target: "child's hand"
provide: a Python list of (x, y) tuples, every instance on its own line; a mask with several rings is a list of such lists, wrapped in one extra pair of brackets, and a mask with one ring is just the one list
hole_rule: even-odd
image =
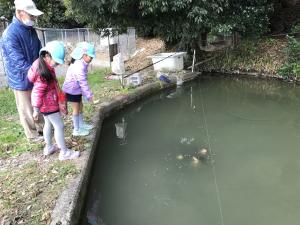
[(38, 111), (34, 111), (33, 114), (33, 119), (34, 121), (38, 121), (39, 117), (39, 112)]
[(93, 97), (91, 97), (87, 100), (91, 103), (93, 103)]

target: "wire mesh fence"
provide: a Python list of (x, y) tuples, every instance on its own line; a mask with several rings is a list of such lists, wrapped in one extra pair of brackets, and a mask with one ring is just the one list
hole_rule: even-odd
[[(92, 67), (110, 67), (113, 56), (118, 53), (122, 53), (125, 60), (129, 58), (136, 50), (136, 35), (135, 28), (128, 28), (126, 33), (118, 33), (116, 30), (110, 29), (97, 30), (96, 33), (94, 30), (87, 28), (63, 29), (41, 28), (36, 28), (37, 33), (40, 40), (43, 46), (48, 42), (55, 40), (58, 40), (63, 42), (66, 48), (66, 60), (69, 60), (71, 51), (73, 50), (77, 43), (84, 41), (90, 42), (95, 46), (96, 52), (96, 58), (92, 62)], [(0, 87), (6, 86), (5, 68), (4, 68), (2, 56), (2, 51), (0, 51)], [(67, 66), (58, 68), (57, 74), (63, 74), (66, 72)], [(0, 25), (0, 33), (2, 36), (5, 26)], [(0, 42), (0, 48), (1, 46), (1, 40)]]
[(96, 32), (91, 29), (87, 28), (65, 29), (38, 28), (37, 27), (37, 32), (40, 39), (43, 45), (50, 41), (57, 40), (64, 42), (68, 49), (80, 42), (85, 41), (93, 43), (95, 47), (97, 52), (105, 52), (109, 54), (110, 49), (111, 45), (117, 45), (117, 51), (122, 53), (125, 58), (129, 58), (131, 54), (135, 53), (136, 47), (136, 36), (134, 28), (128, 28), (126, 33), (119, 34), (116, 30), (111, 29), (107, 29), (99, 30)]

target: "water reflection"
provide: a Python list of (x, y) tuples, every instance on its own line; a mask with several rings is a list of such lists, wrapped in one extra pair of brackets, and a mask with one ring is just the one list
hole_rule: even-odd
[(181, 137), (180, 143), (182, 144), (186, 144), (189, 145), (196, 140), (194, 139), (196, 138), (190, 137), (192, 138), (186, 137)]
[(99, 215), (100, 207), (100, 201), (101, 197), (97, 198), (92, 202), (92, 207), (89, 208), (87, 212), (87, 218), (88, 224), (93, 225), (105, 225), (104, 221), (103, 220)]
[(118, 138), (122, 140), (121, 145), (127, 144), (126, 143), (126, 135), (127, 137), (126, 133), (127, 123), (125, 121), (124, 117), (122, 118), (122, 122), (118, 123), (115, 124), (116, 132), (117, 139)]
[(178, 87), (175, 89), (176, 90), (172, 92), (165, 97), (171, 99), (180, 98), (182, 95), (183, 88), (182, 87)]

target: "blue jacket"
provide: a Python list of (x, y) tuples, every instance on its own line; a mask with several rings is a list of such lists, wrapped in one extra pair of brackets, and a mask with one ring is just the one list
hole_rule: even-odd
[(27, 74), (29, 69), (34, 61), (39, 57), (39, 51), (41, 48), (41, 43), (34, 28), (26, 26), (22, 23), (14, 16), (12, 23), (7, 27), (2, 36), (2, 42), (3, 58), (9, 86), (13, 89), (18, 90), (31, 90), (33, 86), (27, 78)]

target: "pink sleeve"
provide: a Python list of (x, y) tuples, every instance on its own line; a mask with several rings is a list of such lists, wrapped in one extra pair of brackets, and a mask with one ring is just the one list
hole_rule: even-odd
[(32, 65), (28, 71), (28, 75), (27, 76), (29, 81), (32, 83), (34, 82), (34, 79), (36, 75), (35, 72), (36, 71), (35, 68), (34, 69)]
[(35, 80), (37, 76), (37, 73), (36, 72), (38, 68), (39, 59), (35, 60), (37, 61), (34, 61), (30, 68), (29, 68), (27, 76), (28, 80), (32, 83), (34, 83)]
[(40, 108), (41, 107), (43, 103), (43, 99), (47, 90), (48, 85), (47, 84), (46, 82), (39, 82), (39, 81), (34, 84), (34, 88), (33, 88), (31, 97), (32, 101), (32, 106), (38, 108)]

